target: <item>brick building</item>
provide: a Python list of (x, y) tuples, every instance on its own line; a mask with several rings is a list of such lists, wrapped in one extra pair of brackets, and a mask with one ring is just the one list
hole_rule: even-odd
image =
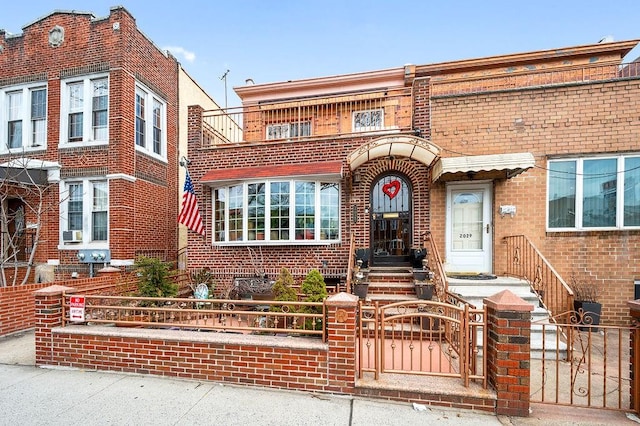
[[(116, 266), (131, 265), (139, 253), (175, 261), (177, 246), (177, 221), (179, 192), (178, 169), (178, 84), (181, 67), (174, 57), (161, 50), (138, 29), (134, 18), (124, 7), (113, 7), (107, 17), (97, 17), (90, 13), (56, 11), (25, 26), (21, 35), (11, 35), (0, 29), (0, 162), (4, 179), (2, 187), (2, 259), (7, 271), (15, 266), (24, 273), (23, 265), (47, 265), (61, 277), (76, 273), (85, 275), (106, 263)], [(33, 207), (42, 205), (42, 215), (37, 215)]]
[(624, 58), (639, 41), (633, 40), (425, 65), (322, 78), (239, 87), (235, 89), (244, 106), (223, 113), (190, 106), (189, 153), (191, 168), (207, 230), (207, 239), (189, 237), (189, 268), (210, 267), (230, 277), (257, 272), (275, 275), (284, 265), (300, 277), (313, 267), (338, 281), (347, 275), (351, 237), (359, 254), (373, 266), (410, 264), (413, 250), (423, 246), (425, 234), (432, 235), (448, 272), (505, 274), (517, 256), (507, 251), (509, 237), (523, 234), (568, 283), (572, 275), (603, 288), (604, 320), (621, 321), (629, 316), (626, 301), (634, 298), (634, 284), (640, 277), (640, 148), (637, 113), (640, 90), (635, 64), (621, 65)]

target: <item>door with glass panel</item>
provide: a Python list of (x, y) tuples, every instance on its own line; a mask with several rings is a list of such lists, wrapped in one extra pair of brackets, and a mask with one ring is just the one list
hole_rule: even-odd
[(411, 188), (407, 180), (399, 174), (384, 175), (374, 183), (371, 193), (371, 204), (372, 208), (371, 219), (371, 260), (374, 265), (408, 265), (410, 260), (411, 234), (411, 203), (412, 197)]
[(447, 186), (447, 213), (445, 269), (449, 272), (459, 272), (492, 273), (492, 224), (491, 217), (492, 195), (490, 182), (482, 184), (451, 184)]

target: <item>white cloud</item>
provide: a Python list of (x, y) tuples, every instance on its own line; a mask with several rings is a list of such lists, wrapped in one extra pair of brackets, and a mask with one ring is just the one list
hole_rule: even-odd
[(192, 63), (194, 62), (196, 57), (195, 53), (187, 50), (182, 47), (176, 46), (168, 46), (164, 48), (164, 49), (171, 52), (174, 56), (178, 57), (182, 56), (186, 62)]

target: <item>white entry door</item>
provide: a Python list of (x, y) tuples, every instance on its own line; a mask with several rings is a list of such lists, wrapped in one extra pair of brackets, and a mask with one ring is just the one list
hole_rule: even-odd
[(492, 235), (493, 231), (492, 220), (492, 188), (491, 183), (483, 183), (479, 184), (448, 184), (447, 189), (447, 205), (446, 254), (445, 267), (448, 272), (465, 272), (492, 273)]

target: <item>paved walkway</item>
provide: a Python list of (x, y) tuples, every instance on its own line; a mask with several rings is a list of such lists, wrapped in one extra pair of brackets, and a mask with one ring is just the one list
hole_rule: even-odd
[(34, 366), (33, 332), (26, 332), (7, 337), (0, 337), (0, 425), (192, 425), (203, 424), (248, 425), (368, 425), (449, 424), (454, 425), (601, 425), (636, 424), (622, 413), (599, 410), (564, 409), (550, 406), (534, 405), (531, 418), (512, 418), (464, 410), (454, 410), (430, 406), (420, 406), (359, 398), (226, 385), (142, 375), (107, 373), (81, 370), (40, 368)]

